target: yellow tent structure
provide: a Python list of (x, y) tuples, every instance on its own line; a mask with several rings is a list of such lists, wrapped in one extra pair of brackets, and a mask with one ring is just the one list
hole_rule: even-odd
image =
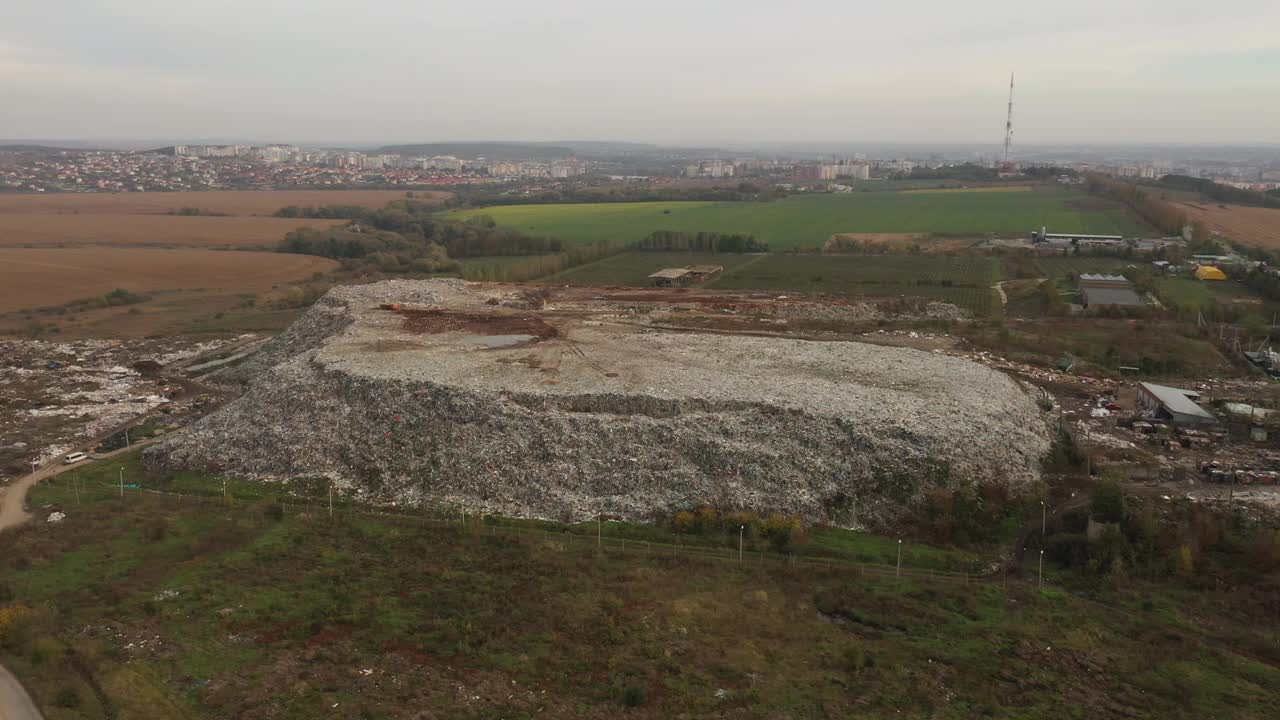
[(1219, 281), (1226, 280), (1227, 276), (1218, 268), (1213, 266), (1202, 266), (1196, 270), (1195, 275), (1197, 279), (1204, 280), (1215, 280)]

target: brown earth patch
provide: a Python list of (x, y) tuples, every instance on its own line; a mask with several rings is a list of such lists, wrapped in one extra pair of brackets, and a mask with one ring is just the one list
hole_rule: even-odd
[(451, 332), (465, 332), (481, 335), (528, 335), (540, 338), (550, 338), (558, 335), (557, 329), (537, 316), (463, 312), (438, 309), (400, 309), (395, 311), (403, 317), (402, 329), (406, 332), (416, 334), (437, 334)]
[[(223, 213), (236, 216), (269, 215), (286, 206), (357, 205), (380, 208), (395, 200), (406, 199), (405, 191), (395, 190), (263, 190), (259, 191), (204, 191), (182, 192), (16, 194), (0, 194), (0, 214), (164, 214), (191, 207), (207, 212)], [(414, 191), (415, 199), (439, 201), (448, 197), (450, 193), (435, 191)]]
[(198, 289), (257, 292), (334, 269), (338, 263), (325, 258), (269, 252), (238, 252), (197, 249), (96, 248), (0, 248), (0, 313), (26, 308), (55, 306), (75, 300), (98, 296), (118, 288), (141, 294), (167, 290), (191, 290)]
[(1180, 204), (1191, 218), (1203, 222), (1209, 230), (1238, 242), (1266, 249), (1280, 249), (1280, 209), (1201, 203), (1184, 202)]
[(314, 220), (261, 217), (183, 216), (132, 214), (33, 214), (0, 212), (0, 247), (88, 245), (112, 246), (273, 247), (289, 232), (304, 226), (329, 227), (345, 224), (345, 220)]

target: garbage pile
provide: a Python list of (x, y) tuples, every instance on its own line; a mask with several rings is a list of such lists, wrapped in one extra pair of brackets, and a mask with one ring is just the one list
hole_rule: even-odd
[[(496, 328), (509, 327), (511, 310), (498, 286), (436, 280), (388, 282), (334, 289), (246, 368), (260, 368), (243, 397), (146, 451), (145, 462), (158, 472), (190, 469), (225, 472), (268, 480), (327, 477), (343, 492), (368, 500), (455, 508), (528, 517), (580, 519), (600, 514), (641, 519), (700, 504), (800, 514), (811, 520), (858, 528), (892, 520), (934, 487), (997, 480), (1017, 488), (1036, 481), (1051, 434), (1038, 404), (1007, 376), (980, 365), (939, 354), (850, 342), (815, 342), (789, 338), (673, 332), (609, 320), (619, 314), (605, 299), (591, 312), (531, 311), (557, 331), (551, 336), (485, 334), (477, 313), (494, 313)], [(466, 313), (465, 329), (424, 332), (407, 320), (411, 309)]]

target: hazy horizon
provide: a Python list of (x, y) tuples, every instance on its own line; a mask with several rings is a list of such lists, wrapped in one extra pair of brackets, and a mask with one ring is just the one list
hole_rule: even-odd
[(0, 22), (0, 92), (7, 100), (1, 136), (40, 139), (236, 138), (305, 143), (379, 144), (508, 140), (514, 142), (629, 141), (671, 145), (775, 145), (795, 142), (972, 145), (997, 146), (1002, 138), (1010, 72), (1016, 70), (1015, 145), (1271, 145), (1280, 143), (1280, 96), (1273, 77), (1280, 63), (1280, 5), (1260, 0), (1229, 0), (1212, 6), (1180, 0), (1119, 4), (1085, 0), (1060, 13), (1005, 0), (863, 8), (826, 0), (784, 7), (759, 2), (645, 3), (481, 0), (464, 6), (381, 0), (356, 5), (328, 0), (283, 0), (267, 5), (236, 0), (211, 5), (131, 0), (104, 5), (78, 0), (51, 5), (20, 1)]

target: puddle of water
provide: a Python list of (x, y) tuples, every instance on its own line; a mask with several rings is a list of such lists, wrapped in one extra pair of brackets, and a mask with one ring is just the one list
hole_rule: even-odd
[(462, 338), (463, 342), (471, 344), (482, 345), (489, 348), (507, 347), (527, 342), (536, 338), (532, 335), (513, 334), (511, 335), (469, 335)]

